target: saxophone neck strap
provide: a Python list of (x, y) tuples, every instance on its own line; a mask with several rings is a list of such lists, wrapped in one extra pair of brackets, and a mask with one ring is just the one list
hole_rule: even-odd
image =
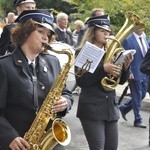
[(38, 81), (37, 80), (37, 71), (35, 66), (32, 62), (30, 65), (30, 66), (32, 73), (31, 78), (32, 76), (33, 87), (33, 91), (34, 105), (35, 111), (37, 115), (39, 109), (38, 96), (38, 92), (37, 88), (38, 90), (37, 85)]

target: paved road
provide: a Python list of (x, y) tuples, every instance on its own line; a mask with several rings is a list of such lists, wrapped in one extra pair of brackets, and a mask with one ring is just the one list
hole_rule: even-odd
[[(142, 117), (143, 115), (144, 123), (148, 126), (146, 127), (148, 128), (144, 129), (133, 127), (133, 123), (134, 119), (133, 116), (133, 112), (130, 112), (127, 116), (128, 120), (127, 122), (125, 121), (121, 118), (119, 121), (119, 145), (118, 150), (150, 150), (150, 148), (148, 144), (149, 140), (149, 127), (148, 129), (149, 121), (149, 112), (144, 110), (141, 111)], [(72, 109), (68, 115), (63, 119), (67, 121), (71, 130), (72, 136), (71, 142), (67, 147), (66, 145), (66, 150), (89, 150), (88, 147), (80, 122), (76, 116), (76, 112), (78, 100), (78, 96), (76, 95), (74, 95), (75, 102)], [(118, 87), (117, 93), (118, 97), (121, 93), (124, 87), (122, 86), (120, 87)], [(147, 107), (150, 108), (150, 105)]]

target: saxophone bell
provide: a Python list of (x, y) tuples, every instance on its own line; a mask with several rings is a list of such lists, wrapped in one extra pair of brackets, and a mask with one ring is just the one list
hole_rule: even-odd
[(65, 146), (69, 144), (71, 140), (71, 132), (69, 127), (67, 123), (63, 120), (59, 118), (58, 118), (53, 121), (52, 126), (43, 136), (40, 143), (40, 149), (43, 150), (51, 150), (58, 144), (63, 145), (61, 146)]

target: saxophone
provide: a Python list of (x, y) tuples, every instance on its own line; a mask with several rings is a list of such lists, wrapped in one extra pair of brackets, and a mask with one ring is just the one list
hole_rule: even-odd
[[(104, 59), (104, 63), (113, 62), (114, 62), (119, 54), (124, 51), (123, 46), (122, 48), (121, 43), (128, 35), (137, 30), (140, 29), (144, 28), (144, 24), (141, 18), (137, 15), (132, 12), (126, 12), (125, 16), (126, 18), (124, 25), (122, 27), (114, 38), (108, 37), (107, 42), (108, 44), (106, 46), (106, 54)], [(108, 76), (104, 77), (101, 81), (102, 86), (105, 91), (113, 91), (120, 81), (120, 77), (116, 78), (115, 78), (111, 75), (108, 74)], [(120, 65), (122, 67), (123, 64), (117, 64)]]
[[(67, 80), (67, 77), (72, 64), (73, 59), (73, 55), (71, 51), (68, 49), (64, 49), (60, 51), (52, 49), (52, 47), (48, 45), (46, 45), (47, 49), (48, 49), (59, 54), (65, 54), (68, 56), (68, 60), (66, 64), (64, 64), (64, 65), (57, 77), (45, 100), (44, 100), (42, 105), (30, 128), (26, 133), (25, 132), (24, 138), (30, 145), (30, 150), (52, 150), (58, 143), (64, 146), (68, 145), (71, 139), (71, 133), (69, 128), (66, 122), (63, 120), (59, 118), (56, 118), (56, 113), (52, 112), (52, 106), (57, 99), (58, 98), (61, 96), (63, 88), (64, 88), (65, 81)], [(52, 124), (51, 128), (46, 132), (45, 130), (50, 120), (54, 121), (52, 123)]]

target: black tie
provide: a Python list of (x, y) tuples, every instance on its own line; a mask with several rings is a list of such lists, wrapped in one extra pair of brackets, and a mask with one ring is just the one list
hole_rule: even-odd
[(28, 66), (30, 66), (32, 74), (34, 77), (38, 77), (37, 76), (36, 68), (34, 63), (32, 63)]
[(144, 58), (146, 54), (146, 49), (145, 48), (141, 37), (139, 37), (142, 47), (142, 52)]

